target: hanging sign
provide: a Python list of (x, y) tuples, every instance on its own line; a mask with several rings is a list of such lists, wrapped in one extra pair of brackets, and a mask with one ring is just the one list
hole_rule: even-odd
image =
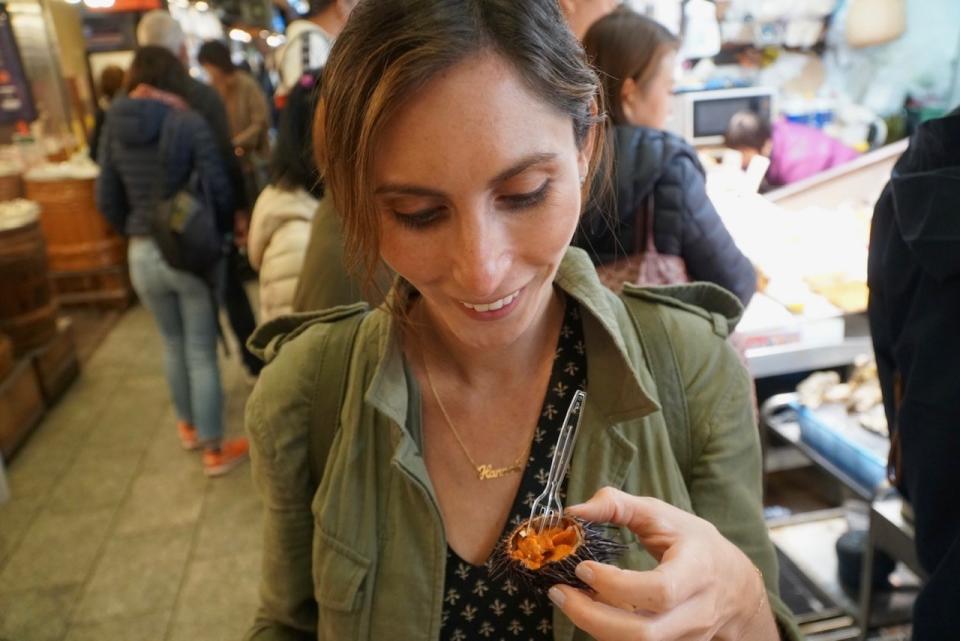
[(10, 22), (9, 16), (5, 9), (0, 8), (0, 124), (12, 124), (19, 121), (32, 122), (37, 118), (36, 109)]

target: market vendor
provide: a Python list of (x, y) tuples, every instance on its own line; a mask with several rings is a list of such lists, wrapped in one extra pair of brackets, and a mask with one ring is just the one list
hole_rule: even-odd
[(761, 155), (769, 158), (770, 164), (764, 180), (771, 187), (781, 186), (796, 182), (850, 161), (859, 156), (858, 152), (815, 127), (794, 123), (781, 118), (773, 122), (752, 111), (742, 111), (735, 113), (728, 124), (723, 141), (727, 147), (741, 152), (743, 159), (743, 169), (747, 168), (754, 156)]
[[(360, 3), (330, 52), (314, 129), (319, 168), (342, 221), (348, 257), (369, 276), (383, 260), (399, 275), (385, 304), (371, 311), (363, 304), (277, 319), (259, 329), (252, 343), (269, 361), (246, 407), (254, 472), (266, 506), (260, 612), (248, 639), (320, 640), (621, 639), (764, 641), (801, 638), (777, 592), (777, 561), (762, 516), (760, 451), (746, 372), (725, 339), (741, 308), (734, 297), (711, 283), (679, 288), (678, 297), (635, 291), (619, 296), (602, 286), (587, 253), (569, 247), (602, 152), (603, 132), (598, 121), (599, 82), (554, 0), (381, 0)], [(564, 500), (581, 519), (618, 526), (610, 534), (628, 546), (616, 567), (589, 561), (577, 565), (576, 577), (596, 592), (554, 584), (545, 596), (530, 585), (511, 582), (490, 568), (499, 543), (530, 512), (532, 498), (543, 490), (565, 411), (578, 387), (587, 392)]]

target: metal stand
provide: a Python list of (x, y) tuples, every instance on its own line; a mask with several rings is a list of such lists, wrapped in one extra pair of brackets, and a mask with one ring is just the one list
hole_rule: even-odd
[(864, 553), (861, 574), (859, 603), (860, 641), (866, 641), (870, 626), (873, 591), (873, 558), (875, 551), (879, 550), (902, 562), (924, 582), (927, 578), (917, 559), (914, 540), (914, 526), (905, 520), (902, 513), (904, 501), (895, 491), (891, 496), (877, 499), (871, 503), (870, 522), (867, 547)]

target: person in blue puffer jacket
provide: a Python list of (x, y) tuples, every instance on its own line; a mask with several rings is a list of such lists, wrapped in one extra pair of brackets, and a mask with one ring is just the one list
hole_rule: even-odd
[(151, 235), (151, 216), (159, 202), (184, 188), (194, 175), (223, 235), (232, 229), (233, 190), (210, 128), (199, 114), (187, 108), (186, 97), (189, 76), (177, 58), (163, 47), (147, 46), (137, 50), (127, 78), (128, 97), (116, 100), (107, 113), (98, 159), (101, 169), (96, 188), (97, 205), (105, 217), (119, 233), (129, 238), (128, 257), (131, 282), (141, 301), (152, 314), (164, 339), (166, 374), (178, 420), (177, 426), (182, 446), (189, 450), (203, 449), (203, 471), (210, 476), (222, 475), (247, 458), (246, 439), (223, 439), (223, 399), (217, 355), (217, 309), (210, 283), (191, 273), (174, 269), (167, 264)]
[(733, 292), (745, 306), (756, 291), (756, 273), (749, 259), (739, 250), (705, 192), (705, 173), (694, 149), (680, 137), (662, 130), (669, 115), (675, 60), (679, 42), (667, 29), (650, 19), (622, 7), (595, 22), (582, 41), (588, 57), (600, 73), (610, 124), (609, 134), (613, 153), (613, 198), (600, 198), (587, 210), (575, 243), (587, 250), (599, 266), (643, 250), (636, 245), (636, 214), (652, 196), (654, 216), (654, 245), (660, 254), (682, 257), (690, 279), (713, 282)]

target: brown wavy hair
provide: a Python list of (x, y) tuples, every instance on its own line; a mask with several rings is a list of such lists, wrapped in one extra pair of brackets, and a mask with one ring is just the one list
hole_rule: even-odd
[(131, 92), (141, 84), (146, 84), (186, 99), (189, 83), (189, 75), (181, 62), (175, 55), (165, 48), (157, 46), (144, 46), (137, 49), (127, 74), (126, 83), (127, 93)]
[(604, 96), (613, 124), (618, 125), (628, 124), (623, 112), (621, 96), (622, 87), (627, 79), (631, 78), (644, 90), (654, 78), (663, 56), (679, 49), (680, 40), (661, 24), (626, 7), (619, 8), (596, 21), (584, 36), (583, 45), (588, 57), (600, 74), (602, 81)]
[(369, 285), (379, 263), (379, 220), (373, 203), (372, 182), (373, 147), (390, 117), (402, 107), (407, 97), (443, 71), (472, 56), (492, 51), (507, 61), (534, 95), (570, 118), (577, 146), (582, 149), (592, 137), (593, 149), (586, 191), (590, 189), (602, 152), (604, 139), (600, 115), (602, 98), (598, 78), (586, 60), (582, 48), (567, 27), (556, 0), (373, 0), (360, 3), (337, 39), (324, 72), (323, 89), (314, 122), (314, 148), (327, 190), (342, 219), (348, 264)]

